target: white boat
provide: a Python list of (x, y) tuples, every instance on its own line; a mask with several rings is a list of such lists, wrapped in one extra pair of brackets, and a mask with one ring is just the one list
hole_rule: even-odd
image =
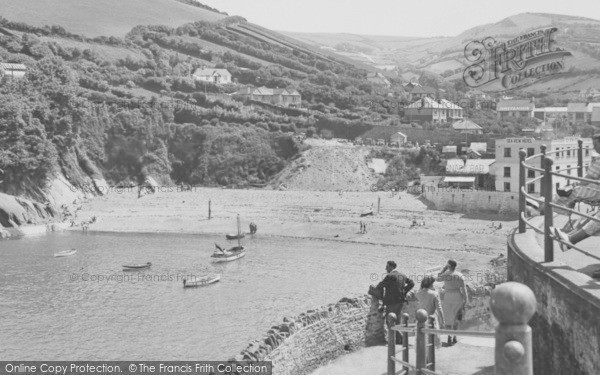
[(246, 255), (246, 251), (245, 247), (241, 245), (241, 238), (243, 238), (241, 231), (240, 218), (238, 213), (237, 218), (237, 225), (238, 229), (237, 236), (238, 246), (236, 246), (227, 250), (224, 250), (215, 243), (216, 249), (211, 256), (212, 260), (217, 263), (233, 261), (241, 258)]
[(233, 261), (241, 258), (245, 256), (246, 252), (245, 248), (243, 246), (237, 247), (221, 252), (216, 251), (210, 256), (214, 259), (211, 260), (216, 263)]
[(189, 279), (185, 279), (184, 277), (183, 284), (184, 288), (189, 287), (198, 287), (205, 286), (218, 282), (220, 279), (220, 274), (215, 274), (217, 275), (208, 275), (200, 277), (192, 277)]
[(78, 251), (74, 249), (70, 249), (72, 250), (66, 250), (55, 253), (54, 252), (54, 257), (64, 257), (73, 255)]
[(123, 270), (126, 271), (133, 270), (137, 270), (149, 268), (152, 264), (151, 262), (147, 262), (146, 264), (130, 265), (123, 265)]

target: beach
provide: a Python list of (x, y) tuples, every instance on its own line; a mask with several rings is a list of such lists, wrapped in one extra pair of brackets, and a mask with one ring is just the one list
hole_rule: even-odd
[[(487, 256), (491, 259), (505, 252), (505, 239), (510, 230), (516, 226), (516, 221), (502, 221), (502, 229), (492, 228), (490, 218), (469, 216), (459, 213), (429, 210), (425, 202), (411, 194), (403, 193), (393, 195), (389, 192), (344, 192), (257, 190), (206, 188), (194, 188), (188, 191), (180, 191), (175, 187), (158, 188), (158, 192), (137, 198), (137, 190), (112, 191), (106, 196), (94, 198), (83, 203), (75, 218), (76, 226), (70, 230), (83, 230), (77, 224), (95, 217), (97, 221), (89, 225), (88, 231), (114, 232), (213, 234), (237, 233), (236, 218), (240, 214), (242, 232), (249, 233), (249, 222), (257, 223), (258, 230), (256, 236), (287, 237), (329, 241), (336, 247), (348, 243), (396, 246), (418, 254), (419, 249), (439, 251), (441, 265), (445, 262), (444, 251), (472, 252)], [(367, 233), (360, 233), (360, 221), (366, 224)], [(485, 266), (482, 264), (462, 265), (469, 268)], [(425, 225), (412, 227), (413, 219)], [(211, 218), (207, 218), (210, 200)], [(361, 216), (372, 211), (373, 215)]]

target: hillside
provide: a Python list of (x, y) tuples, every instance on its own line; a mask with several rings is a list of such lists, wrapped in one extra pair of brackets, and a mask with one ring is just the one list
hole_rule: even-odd
[(416, 38), (381, 36), (367, 36), (347, 34), (317, 34), (287, 33), (289, 35), (322, 48), (331, 49), (347, 57), (382, 68), (397, 66), (406, 80), (409, 72), (428, 71), (442, 76), (449, 82), (462, 79), (462, 73), (467, 65), (464, 55), (464, 46), (471, 41), (492, 37), (499, 41), (507, 40), (532, 30), (553, 26), (559, 28), (554, 38), (560, 47), (572, 52), (573, 57), (568, 59), (570, 74), (563, 76), (559, 85), (551, 79), (540, 81), (523, 91), (578, 91), (582, 88), (597, 87), (600, 71), (600, 21), (588, 18), (540, 13), (525, 13), (509, 17), (493, 24), (482, 25), (469, 29), (454, 37), (426, 38)]
[(62, 27), (71, 33), (84, 35), (89, 37), (104, 36), (124, 37), (136, 25), (163, 25), (175, 27), (191, 22), (202, 21), (214, 22), (223, 19), (227, 15), (221, 14), (174, 0), (96, 0), (92, 1), (70, 0), (3, 0), (0, 15), (11, 21), (22, 22), (39, 27), (57, 25)]

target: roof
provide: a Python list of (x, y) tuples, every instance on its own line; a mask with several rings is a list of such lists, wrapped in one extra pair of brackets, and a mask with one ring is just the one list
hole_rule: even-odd
[(17, 70), (26, 70), (27, 68), (24, 64), (16, 63), (0, 63), (0, 69)]
[(487, 142), (471, 142), (470, 146), (469, 146), (471, 150), (481, 152), (486, 152), (487, 150)]
[(535, 112), (556, 113), (566, 112), (568, 111), (568, 107), (546, 107), (542, 108), (537, 108), (536, 107)]
[(482, 130), (483, 128), (472, 121), (467, 119), (463, 119), (454, 123), (452, 126), (454, 130)]
[(495, 159), (469, 159), (465, 160), (459, 159), (448, 159), (446, 165), (446, 173), (459, 174), (466, 174), (470, 175), (477, 174), (490, 174), (490, 166), (495, 163)]
[(509, 100), (501, 99), (496, 107), (496, 111), (531, 111), (535, 109), (535, 105), (532, 101), (528, 99), (520, 100)]
[(456, 176), (446, 176), (443, 181), (446, 182), (458, 182), (456, 183), (465, 182), (475, 182), (475, 177), (473, 176), (458, 177)]
[(442, 153), (454, 152), (455, 154), (457, 151), (457, 146), (453, 145), (454, 146), (443, 146), (442, 151)]
[(221, 69), (207, 68), (201, 69), (203, 68), (197, 68), (193, 75), (198, 76), (213, 76), (217, 75), (222, 76), (231, 76), (230, 72), (226, 69)]

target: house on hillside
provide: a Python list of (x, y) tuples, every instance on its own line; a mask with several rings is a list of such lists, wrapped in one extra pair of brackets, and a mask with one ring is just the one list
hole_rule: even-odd
[(390, 81), (382, 74), (378, 72), (369, 72), (367, 75), (367, 80), (372, 83), (379, 85), (384, 85), (382, 86), (390, 87), (391, 85)]
[(453, 124), (452, 126), (454, 130), (459, 132), (462, 134), (483, 134), (483, 128), (477, 124), (470, 120), (466, 119), (462, 119), (454, 123)]
[(395, 142), (399, 145), (405, 144), (407, 141), (407, 136), (404, 134), (400, 132), (396, 132), (390, 136), (390, 143)]
[(592, 112), (591, 121), (591, 125), (596, 126), (600, 126), (600, 107), (594, 107)]
[(227, 69), (219, 69), (202, 67), (197, 69), (193, 74), (193, 78), (197, 81), (210, 82), (216, 84), (225, 84), (232, 83), (232, 76)]
[(292, 108), (300, 108), (301, 104), (301, 95), (297, 90), (291, 89), (272, 89), (265, 87), (256, 88), (252, 87), (245, 87), (234, 93), (234, 96), (244, 100), (252, 100)]
[(568, 120), (570, 125), (586, 123), (591, 125), (593, 109), (596, 107), (600, 107), (600, 103), (568, 103), (567, 112)]
[(579, 99), (581, 99), (585, 101), (589, 99), (594, 100), (600, 98), (600, 90), (599, 90), (595, 88), (587, 88), (589, 89), (584, 89), (580, 90), (579, 97)]
[(407, 106), (404, 111), (404, 117), (409, 122), (418, 122), (422, 123), (427, 122), (435, 124), (463, 119), (463, 108), (447, 100), (443, 99), (436, 101), (429, 97), (425, 97)]
[(27, 71), (27, 67), (23, 64), (17, 63), (0, 63), (0, 78), (3, 77), (16, 78), (20, 78), (24, 77)]
[(534, 117), (540, 120), (545, 121), (567, 118), (568, 111), (568, 107), (546, 107), (542, 108), (534, 108)]
[(454, 158), (457, 156), (458, 148), (456, 145), (445, 145), (447, 146), (443, 146), (442, 149), (441, 153), (444, 158)]
[(516, 99), (501, 99), (498, 103), (496, 107), (496, 111), (499, 118), (512, 117), (522, 117), (529, 118), (533, 117), (533, 115), (535, 108), (535, 104), (534, 99)]

